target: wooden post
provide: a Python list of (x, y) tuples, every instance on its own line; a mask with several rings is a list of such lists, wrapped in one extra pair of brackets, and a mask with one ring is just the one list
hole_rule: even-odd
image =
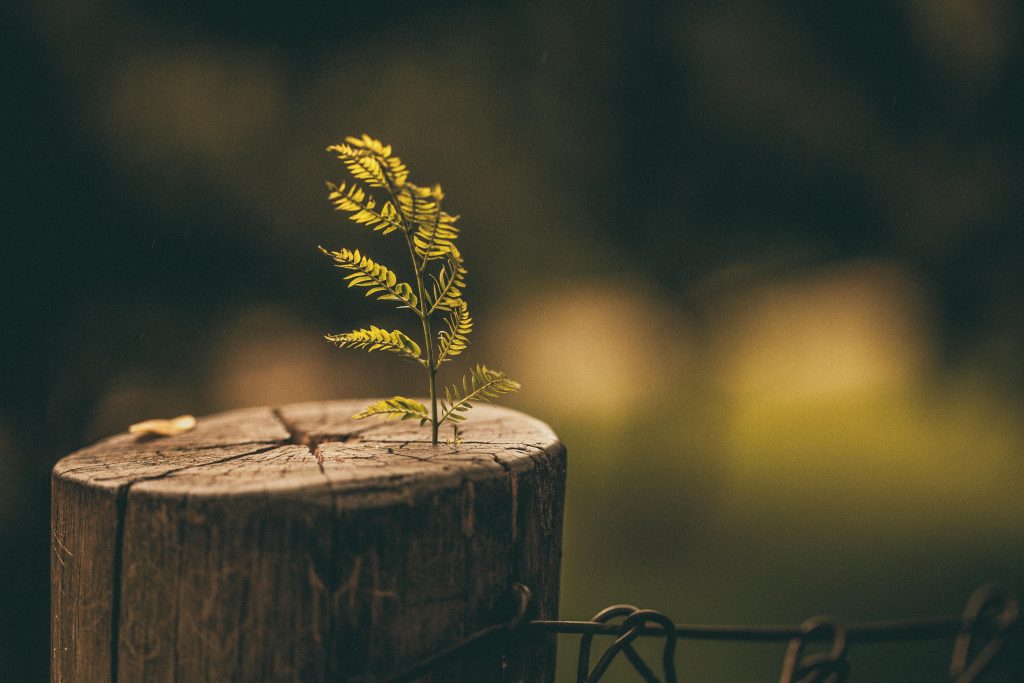
[[(144, 440), (120, 434), (62, 459), (52, 471), (52, 680), (80, 683), (123, 681), (384, 681), (481, 628), (506, 618), (510, 587), (516, 581), (532, 588), (535, 618), (557, 618), (566, 449), (546, 425), (516, 411), (481, 404), (470, 413), (460, 446), (429, 445), (429, 432), (412, 423), (355, 422), (348, 418), (367, 402), (345, 401), (234, 411), (200, 419), (194, 431), (174, 437)], [(507, 657), (495, 647), (471, 651), (418, 681), (553, 681), (555, 644), (552, 636), (529, 636)]]

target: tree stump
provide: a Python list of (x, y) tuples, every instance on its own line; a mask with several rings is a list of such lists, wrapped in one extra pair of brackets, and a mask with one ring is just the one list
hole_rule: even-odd
[[(120, 434), (66, 457), (54, 467), (52, 479), (52, 680), (80, 683), (120, 681), (384, 681), (479, 630), (509, 617), (509, 587), (519, 581), (532, 589), (534, 618), (557, 617), (566, 449), (546, 425), (517, 411), (478, 405), (464, 425), (462, 445), (430, 445), (428, 430), (410, 422), (357, 422), (350, 419), (367, 401), (341, 401), (238, 410), (200, 419), (193, 432), (154, 440)], [(552, 681), (556, 646), (552, 636), (526, 636), (509, 653), (498, 647), (475, 647), (417, 681)]]

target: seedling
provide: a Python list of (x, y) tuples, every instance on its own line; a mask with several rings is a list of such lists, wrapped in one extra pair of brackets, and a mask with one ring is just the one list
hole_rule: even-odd
[(440, 366), (466, 351), (474, 324), (464, 297), (466, 270), (463, 257), (455, 243), (459, 234), (458, 217), (442, 209), (444, 195), (440, 185), (425, 187), (410, 182), (408, 169), (390, 147), (364, 134), (360, 137), (347, 137), (344, 143), (326, 148), (335, 153), (355, 180), (337, 185), (328, 182), (329, 198), (337, 210), (347, 213), (349, 219), (384, 235), (401, 235), (407, 245), (414, 285), (400, 280), (397, 273), (356, 250), (329, 251), (320, 247), (345, 272), (349, 287), (366, 288), (366, 294), (412, 312), (421, 323), (423, 348), (402, 330), (387, 330), (374, 326), (324, 337), (338, 347), (393, 352), (424, 367), (428, 380), (430, 409), (414, 399), (398, 396), (373, 403), (352, 417), (358, 420), (377, 415), (389, 419), (419, 419), (422, 426), (430, 422), (432, 443), (437, 445), (439, 426), (448, 420), (454, 425), (453, 444), (462, 440), (458, 427), (475, 401), (489, 401), (521, 387), (501, 372), (477, 363), (463, 379), (444, 388), (443, 397), (437, 391), (437, 376)]

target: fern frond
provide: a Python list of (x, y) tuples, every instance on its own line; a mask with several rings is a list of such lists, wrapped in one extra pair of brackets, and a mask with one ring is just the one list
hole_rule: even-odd
[(396, 274), (386, 267), (361, 254), (358, 249), (353, 251), (343, 248), (338, 251), (328, 251), (321, 246), (320, 250), (332, 258), (338, 267), (353, 272), (344, 278), (350, 287), (358, 286), (367, 288), (366, 297), (377, 293), (380, 300), (396, 301), (418, 312), (418, 299), (409, 283), (398, 282)]
[(346, 137), (344, 143), (330, 146), (327, 150), (335, 153), (354, 177), (365, 182), (371, 187), (394, 189), (404, 185), (408, 176), (408, 170), (402, 161), (391, 153), (391, 147), (363, 133), (361, 137)]
[(340, 348), (366, 349), (371, 352), (380, 350), (399, 354), (416, 361), (422, 365), (426, 363), (421, 357), (421, 349), (412, 339), (399, 330), (388, 331), (371, 325), (369, 329), (360, 329), (345, 333), (332, 335), (325, 335), (325, 339), (333, 343)]
[(396, 195), (398, 207), (406, 221), (412, 224), (426, 222), (431, 223), (435, 221), (440, 210), (440, 204), (444, 197), (440, 184), (433, 187), (423, 187), (410, 182), (405, 184)]
[(459, 217), (451, 215), (440, 209), (432, 222), (417, 222), (413, 240), (418, 255), (425, 260), (433, 260), (446, 257), (455, 250), (454, 241), (459, 237), (459, 229), (455, 224)]
[(502, 372), (490, 369), (478, 363), (471, 371), (469, 376), (464, 376), (461, 385), (451, 385), (445, 388), (445, 397), (441, 399), (443, 416), (438, 420), (439, 424), (445, 420), (449, 419), (453, 422), (459, 422), (465, 419), (465, 414), (472, 406), (472, 401), (489, 401), (503, 394), (518, 391), (521, 387), (518, 383), (510, 379)]
[(430, 289), (426, 291), (425, 296), (429, 305), (425, 306), (430, 314), (438, 310), (452, 311), (458, 307), (461, 302), (462, 292), (466, 285), (465, 278), (467, 271), (462, 264), (461, 255), (453, 244), (448, 263), (441, 268), (437, 276), (430, 274), (431, 285)]
[(444, 322), (448, 329), (440, 331), (439, 335), (437, 365), (463, 352), (468, 346), (468, 337), (473, 327), (473, 322), (468, 310), (468, 306), (465, 301), (460, 301), (458, 307), (453, 308), (449, 317)]
[(349, 213), (349, 219), (359, 224), (365, 225), (386, 235), (397, 230), (405, 230), (398, 211), (390, 201), (385, 201), (378, 210), (376, 200), (358, 185), (353, 183), (346, 187), (345, 183), (338, 185), (328, 182), (329, 198), (337, 210)]
[(440, 208), (444, 195), (440, 185), (436, 185), (432, 188), (421, 187), (408, 182), (396, 197), (399, 209), (407, 224), (415, 227), (413, 242), (416, 253), (421, 259), (422, 263), (444, 257), (451, 253), (454, 240), (458, 237), (459, 229), (455, 224), (459, 217), (449, 214)]
[(419, 419), (421, 425), (430, 420), (426, 407), (415, 400), (400, 396), (378, 401), (368, 406), (358, 413), (352, 419), (362, 419), (373, 416), (382, 416), (386, 421), (397, 419)]
[(409, 182), (397, 197), (399, 209), (409, 225), (415, 226), (413, 241), (416, 252), (423, 262), (446, 257), (454, 248), (454, 242), (459, 234), (459, 228), (455, 225), (460, 216), (449, 214), (440, 207), (445, 194), (439, 185), (429, 188), (419, 187)]

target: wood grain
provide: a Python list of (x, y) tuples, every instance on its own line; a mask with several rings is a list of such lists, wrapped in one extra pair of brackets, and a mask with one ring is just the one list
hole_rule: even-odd
[[(193, 432), (160, 440), (118, 435), (62, 459), (53, 470), (52, 559), (52, 681), (381, 681), (505, 616), (510, 585), (518, 580), (533, 589), (537, 618), (556, 618), (566, 458), (564, 447), (546, 425), (517, 411), (483, 405), (471, 412), (460, 447), (430, 445), (428, 432), (413, 423), (355, 422), (349, 418), (369, 401), (341, 401), (235, 411), (201, 419)], [(444, 681), (553, 681), (554, 638), (540, 637), (518, 644), (510, 656), (485, 647), (420, 680)]]

